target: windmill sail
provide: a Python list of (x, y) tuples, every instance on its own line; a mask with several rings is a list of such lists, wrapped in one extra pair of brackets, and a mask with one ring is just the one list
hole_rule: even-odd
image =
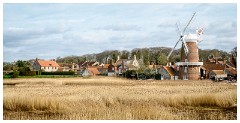
[(195, 11), (190, 19), (182, 32), (181, 33), (177, 24), (175, 25), (177, 25), (177, 29), (178, 29), (180, 33), (180, 37), (176, 44), (175, 45), (172, 49), (170, 53), (168, 54), (167, 59), (168, 61), (169, 59), (169, 58), (177, 45), (179, 42), (180, 41), (182, 41), (184, 46), (184, 48), (186, 55), (187, 55), (189, 51), (187, 46), (184, 40), (183, 41), (183, 36), (186, 30), (190, 24), (194, 17), (196, 13)]

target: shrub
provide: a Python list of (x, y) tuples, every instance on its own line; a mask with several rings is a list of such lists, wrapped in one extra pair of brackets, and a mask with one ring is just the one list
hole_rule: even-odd
[(41, 75), (41, 71), (39, 70), (40, 71), (36, 71), (36, 75)]
[(57, 71), (58, 72), (41, 72), (41, 75), (74, 75), (75, 73), (76, 72), (70, 71), (65, 71), (61, 72)]
[(136, 71), (134, 70), (127, 70), (125, 74), (126, 76), (124, 77), (129, 78), (135, 78), (136, 76)]
[(6, 75), (13, 75), (13, 72), (11, 72)]
[(161, 80), (161, 74), (156, 74), (155, 77), (156, 80)]
[(23, 71), (21, 75), (24, 76), (36, 76), (36, 71)]
[(14, 71), (13, 74), (13, 78), (18, 78), (19, 74), (19, 71)]

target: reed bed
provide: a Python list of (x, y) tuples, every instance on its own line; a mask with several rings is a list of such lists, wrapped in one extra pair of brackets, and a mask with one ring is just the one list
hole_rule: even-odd
[(210, 120), (236, 120), (237, 87), (226, 83), (216, 83), (207, 80), (197, 81), (186, 81), (180, 80), (176, 81), (144, 80), (130, 80), (121, 78), (109, 77), (94, 77), (90, 78), (56, 78), (52, 79), (48, 78), (4, 79), (3, 98), (4, 119), (45, 119), (43, 120), (49, 119), (88, 120), (100, 119), (137, 120), (141, 119), (146, 120), (154, 119), (169, 120), (207, 119)]

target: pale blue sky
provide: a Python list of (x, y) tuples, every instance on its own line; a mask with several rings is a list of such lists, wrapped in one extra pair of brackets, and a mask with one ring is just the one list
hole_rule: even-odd
[(60, 56), (62, 57), (72, 55), (81, 55), (101, 52), (105, 50), (130, 50), (134, 48), (153, 47), (172, 47), (176, 42), (179, 37), (175, 24), (179, 22), (182, 29), (195, 11), (197, 13), (186, 33), (194, 33), (196, 28), (200, 26), (205, 28), (204, 32), (203, 41), (199, 44), (199, 48), (204, 49), (211, 49), (215, 48), (230, 52), (237, 44), (237, 3), (219, 4), (163, 4), (165, 3), (147, 4), (128, 3), (122, 4), (86, 4), (82, 3), (74, 4), (38, 4), (34, 3), (30, 4), (12, 4), (3, 3), (3, 61), (12, 61), (33, 59), (37, 57), (43, 59), (52, 59)]

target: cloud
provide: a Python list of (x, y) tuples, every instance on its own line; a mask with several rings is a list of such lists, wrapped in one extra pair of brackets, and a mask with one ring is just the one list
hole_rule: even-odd
[(101, 30), (106, 30), (121, 31), (140, 31), (142, 28), (141, 27), (137, 25), (123, 24), (113, 24), (115, 25), (111, 24), (113, 25), (108, 25), (101, 27), (96, 28), (94, 29)]
[(220, 38), (227, 37), (236, 37), (237, 33), (237, 30), (236, 21), (232, 20), (234, 21), (224, 21), (220, 20), (222, 21), (215, 21), (209, 24), (209, 27), (208, 25), (206, 33), (211, 35), (215, 35)]
[(81, 55), (100, 52), (106, 50), (123, 50), (121, 49), (129, 50), (136, 48), (164, 46), (167, 47), (173, 47), (179, 37), (179, 33), (176, 29), (175, 22), (181, 22), (180, 26), (183, 28), (186, 24), (195, 10), (197, 15), (185, 33), (195, 33), (195, 28), (201, 26), (205, 28), (203, 40), (199, 45), (200, 48), (205, 49), (217, 48), (229, 51), (236, 46), (237, 42), (236, 38), (237, 36), (237, 31), (236, 27), (237, 23), (236, 4), (4, 4), (3, 33), (3, 39), (4, 61), (11, 61), (19, 59), (29, 59), (37, 57), (44, 59), (49, 59), (71, 55)]

